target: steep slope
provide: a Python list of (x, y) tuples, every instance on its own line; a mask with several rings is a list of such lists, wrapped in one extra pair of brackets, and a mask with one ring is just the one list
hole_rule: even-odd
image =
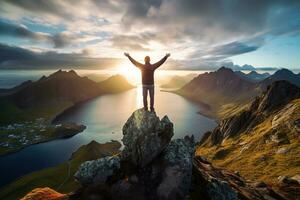
[(177, 89), (182, 87), (189, 82), (192, 78), (196, 77), (196, 75), (194, 74), (188, 74), (190, 75), (182, 76), (172, 76), (171, 79), (164, 83), (165, 84), (160, 85), (161, 88), (166, 89)]
[(120, 75), (114, 75), (105, 80), (98, 83), (98, 85), (100, 88), (100, 92), (103, 93), (116, 93), (128, 90), (133, 88), (134, 87), (130, 84), (128, 82), (125, 77), (124, 77)]
[[(121, 200), (130, 200), (134, 199), (141, 200), (180, 200), (185, 199), (198, 200), (200, 199), (211, 200), (286, 200), (298, 193), (300, 184), (291, 179), (283, 179), (287, 184), (278, 189), (278, 192), (274, 191), (270, 186), (262, 182), (254, 182), (245, 179), (238, 174), (214, 166), (201, 156), (194, 156), (195, 145), (193, 137), (186, 136), (181, 139), (171, 139), (173, 135), (173, 124), (166, 115), (161, 119), (154, 113), (138, 109), (129, 118), (123, 127), (123, 134), (124, 148), (119, 154), (85, 162), (81, 164), (74, 176), (81, 186), (78, 189), (68, 194), (61, 194), (50, 188), (35, 189), (28, 193), (26, 197), (33, 194), (37, 196), (43, 191), (71, 200), (93, 199), (98, 200), (102, 199)], [(289, 191), (288, 195), (285, 191)]]
[(231, 111), (240, 104), (244, 104), (250, 101), (258, 92), (256, 89), (256, 84), (242, 78), (236, 74), (229, 68), (222, 67), (216, 71), (202, 74), (195, 78), (183, 87), (176, 92), (181, 95), (202, 103), (208, 105), (210, 109), (202, 112), (210, 116), (217, 117), (223, 117), (228, 115), (230, 113), (225, 113), (229, 110)]
[(0, 123), (5, 123), (22, 121), (27, 120), (33, 120), (40, 117), (45, 118), (50, 121), (58, 114), (77, 103), (82, 102), (103, 94), (121, 92), (133, 88), (122, 76), (113, 76), (106, 80), (99, 83), (93, 81), (85, 77), (80, 77), (74, 70), (66, 71), (59, 70), (48, 77), (44, 76), (35, 82), (31, 82), (15, 87), (18, 89), (13, 89), (8, 96), (0, 97), (0, 107), (3, 111), (0, 115)]
[(260, 82), (260, 87), (265, 90), (267, 87), (269, 85), (275, 81), (284, 80), (285, 80), (295, 85), (300, 86), (300, 76), (299, 74), (295, 74), (291, 71), (283, 68), (275, 72), (275, 73), (264, 80)]
[[(45, 169), (26, 175), (5, 187), (0, 190), (0, 199), (12, 200), (19, 199), (27, 193), (35, 188), (46, 187), (50, 187), (55, 189), (59, 192), (64, 192), (62, 193), (70, 192), (76, 190), (79, 186), (78, 182), (76, 182), (73, 176), (80, 165), (87, 160), (91, 160), (98, 159), (105, 156), (113, 155), (119, 153), (120, 143), (116, 141), (109, 142), (104, 144), (100, 144), (92, 140), (89, 144), (82, 146), (72, 154), (71, 158), (67, 161), (54, 167), (49, 168)], [(36, 193), (41, 190), (37, 190)]]
[(39, 105), (47, 105), (58, 102), (63, 101), (74, 103), (87, 100), (96, 96), (99, 94), (99, 87), (96, 82), (92, 81), (87, 78), (78, 76), (74, 70), (66, 71), (60, 70), (47, 77), (43, 77), (37, 81), (29, 85), (18, 91), (9, 97), (18, 107), (22, 108), (26, 108)]
[(246, 178), (264, 180), (270, 182), (276, 182), (277, 177), (283, 175), (291, 177), (300, 173), (299, 163), (300, 143), (299, 137), (300, 129), (300, 88), (286, 81), (277, 81), (272, 84), (262, 95), (258, 97), (250, 104), (248, 108), (233, 116), (221, 121), (218, 127), (211, 132), (206, 133), (200, 142), (197, 151), (197, 155), (204, 155), (213, 160), (214, 163), (220, 166), (228, 168), (235, 171), (240, 171)]

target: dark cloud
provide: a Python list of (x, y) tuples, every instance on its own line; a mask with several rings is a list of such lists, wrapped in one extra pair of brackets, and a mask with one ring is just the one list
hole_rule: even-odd
[(254, 46), (249, 45), (239, 42), (234, 42), (230, 43), (218, 46), (209, 51), (208, 54), (211, 54), (215, 56), (218, 56), (226, 58), (227, 57), (238, 55), (254, 51), (258, 49), (260, 47), (252, 45)]
[(52, 35), (44, 33), (30, 31), (29, 29), (24, 26), (6, 22), (0, 20), (0, 35), (29, 39), (35, 41), (42, 41), (52, 43), (55, 48), (61, 48), (66, 46), (71, 43), (70, 42), (73, 37), (67, 35), (63, 33), (60, 33)]
[(51, 15), (56, 15), (65, 19), (72, 19), (72, 16), (74, 15), (70, 15), (70, 14), (66, 8), (67, 7), (64, 7), (62, 3), (64, 1), (54, 0), (41, 0), (37, 1), (33, 0), (25, 0), (27, 1), (19, 0), (4, 0), (2, 1), (15, 6), (32, 12), (41, 13), (43, 14), (44, 13)]
[[(111, 50), (131, 50), (148, 51), (152, 50), (149, 42), (155, 42), (159, 44), (165, 49), (172, 51), (181, 51), (188, 52), (185, 56), (184, 60), (176, 62), (176, 66), (184, 63), (192, 68), (211, 65), (212, 66), (230, 62), (230, 57), (255, 51), (265, 44), (266, 38), (284, 35), (300, 35), (300, 0), (245, 0), (241, 1), (235, 0), (228, 1), (222, 0), (125, 0), (121, 1), (115, 0), (100, 0), (78, 1), (42, 0), (38, 1), (32, 0), (5, 0), (0, 2), (0, 8), (8, 16), (12, 6), (18, 9), (19, 13), (12, 13), (12, 18), (20, 14), (22, 19), (29, 13), (42, 21), (49, 16), (56, 18), (53, 24), (61, 22), (65, 25), (69, 32), (88, 33), (81, 30), (81, 28), (92, 32), (94, 37), (101, 28), (101, 24), (83, 23), (92, 19), (104, 19), (108, 35), (102, 40), (110, 40)], [(22, 26), (10, 24), (4, 24), (0, 24), (0, 35), (12, 35), (16, 37), (27, 38), (33, 40), (50, 42), (57, 48), (61, 48), (75, 41), (76, 37), (63, 33), (52, 35), (33, 32)], [(97, 31), (93, 32), (94, 26)], [(81, 49), (85, 47), (78, 45)]]
[(42, 52), (36, 52), (23, 48), (1, 44), (0, 42), (0, 68), (10, 69), (15, 68), (88, 68), (94, 68), (101, 69), (105, 68), (114, 67), (119, 63), (121, 59), (107, 58), (95, 58), (87, 57), (85, 53), (59, 53), (54, 51)]

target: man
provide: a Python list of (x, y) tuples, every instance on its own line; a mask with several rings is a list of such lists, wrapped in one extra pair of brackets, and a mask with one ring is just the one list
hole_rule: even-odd
[(147, 56), (144, 58), (145, 64), (142, 64), (133, 59), (129, 54), (130, 53), (124, 53), (125, 56), (128, 57), (131, 62), (137, 67), (141, 70), (142, 77), (143, 97), (143, 105), (145, 110), (148, 110), (147, 97), (149, 91), (150, 99), (150, 109), (153, 113), (154, 111), (154, 71), (164, 63), (170, 55), (169, 53), (164, 56), (161, 60), (156, 63), (152, 64), (150, 62), (150, 58), (151, 57)]

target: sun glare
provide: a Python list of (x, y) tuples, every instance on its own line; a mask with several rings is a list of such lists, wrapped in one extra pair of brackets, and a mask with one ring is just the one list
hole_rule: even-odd
[(139, 85), (141, 83), (141, 79), (140, 70), (131, 64), (126, 63), (122, 63), (117, 69), (118, 73), (119, 73), (125, 77), (128, 81), (135, 85)]

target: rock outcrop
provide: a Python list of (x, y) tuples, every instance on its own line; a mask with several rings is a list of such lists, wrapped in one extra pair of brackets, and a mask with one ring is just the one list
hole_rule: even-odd
[(156, 116), (155, 112), (144, 111), (143, 109), (139, 109), (132, 114), (125, 124), (123, 128), (123, 134), (124, 136), (122, 140), (125, 147), (122, 153), (123, 159), (130, 159), (135, 165), (143, 167), (148, 164), (159, 154), (164, 150), (169, 143), (173, 135), (173, 125), (170, 121), (167, 116), (163, 117), (161, 121), (158, 116)]
[(88, 161), (82, 164), (74, 177), (84, 186), (69, 198), (73, 199), (90, 199), (92, 194), (94, 199), (128, 199), (151, 200), (158, 199), (165, 200), (169, 200), (183, 199), (187, 197), (190, 189), (192, 172), (192, 164), (195, 147), (194, 138), (186, 136), (185, 138), (172, 140), (173, 132), (173, 125), (166, 115), (160, 120), (158, 116), (153, 112), (149, 112), (141, 109), (134, 112), (124, 125), (123, 130), (123, 136), (124, 149), (120, 155), (115, 157), (107, 157), (93, 161)]
[(243, 199), (260, 200), (283, 200), (287, 199), (283, 195), (276, 192), (269, 186), (262, 182), (253, 182), (247, 181), (241, 177), (238, 173), (233, 173), (229, 171), (224, 170), (213, 167), (211, 163), (199, 156), (194, 158), (193, 166), (194, 164), (193, 177), (193, 190), (191, 194), (192, 199), (198, 199), (221, 200), (239, 200)]
[(83, 185), (87, 185), (95, 183), (105, 183), (108, 177), (112, 176), (115, 170), (119, 169), (120, 167), (120, 158), (117, 156), (109, 156), (95, 160), (89, 161), (84, 162), (79, 168), (75, 175), (74, 175), (77, 180)]
[(200, 143), (202, 144), (215, 145), (221, 144), (223, 140), (227, 138), (231, 138), (241, 133), (249, 131), (252, 128), (263, 121), (266, 118), (273, 112), (280, 109), (283, 106), (295, 99), (300, 98), (300, 88), (286, 81), (278, 81), (270, 85), (266, 91), (260, 96), (253, 100), (249, 107), (250, 108), (245, 109), (239, 113), (221, 121), (218, 127), (217, 127), (211, 132), (206, 134), (203, 138)]

